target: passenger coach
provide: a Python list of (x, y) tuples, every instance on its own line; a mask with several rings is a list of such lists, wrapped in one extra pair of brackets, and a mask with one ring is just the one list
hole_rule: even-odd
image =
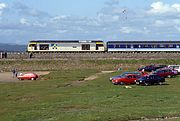
[(180, 52), (180, 41), (108, 41), (107, 44), (107, 48), (108, 52)]
[(86, 41), (75, 40), (69, 41), (71, 40), (59, 41), (43, 40), (33, 40), (35, 41), (30, 41), (28, 45), (27, 50), (29, 52), (104, 52), (105, 50), (104, 42), (100, 40), (84, 40)]

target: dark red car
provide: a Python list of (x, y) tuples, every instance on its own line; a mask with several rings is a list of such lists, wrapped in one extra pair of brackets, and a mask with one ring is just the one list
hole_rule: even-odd
[(154, 64), (153, 65), (149, 65), (144, 67), (138, 68), (139, 71), (143, 71), (142, 70), (149, 72), (156, 71), (156, 70), (159, 69), (166, 67), (166, 65), (162, 65)]
[(30, 73), (32, 72), (28, 73), (23, 73), (25, 74), (22, 73), (18, 74), (17, 77), (19, 80), (36, 80), (38, 77), (38, 75), (34, 73)]
[(175, 76), (175, 73), (173, 72), (174, 71), (168, 68), (164, 68), (166, 69), (161, 69), (154, 72), (153, 74), (156, 74), (162, 77), (167, 78), (168, 77), (169, 78)]
[(128, 74), (123, 76), (122, 76), (118, 78), (113, 79), (112, 82), (114, 85), (123, 84), (133, 84), (136, 82), (134, 81), (138, 79), (142, 76), (135, 74)]

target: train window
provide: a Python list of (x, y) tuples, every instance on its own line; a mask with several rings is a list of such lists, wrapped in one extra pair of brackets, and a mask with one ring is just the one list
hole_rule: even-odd
[(99, 50), (99, 47), (103, 47), (103, 44), (96, 44), (96, 50)]
[(158, 48), (165, 48), (165, 46), (163, 45), (158, 44), (157, 47)]
[(119, 48), (120, 46), (119, 45), (115, 45), (115, 48)]
[(141, 45), (138, 47), (143, 48), (144, 48), (144, 45)]
[(127, 45), (127, 48), (131, 48), (131, 45)]
[(114, 45), (108, 45), (108, 48), (114, 48)]
[(152, 45), (148, 45), (148, 48), (152, 48)]
[(158, 46), (154, 44), (153, 45), (152, 43), (151, 48), (156, 48)]
[(169, 44), (165, 44), (164, 46), (165, 48), (169, 48)]
[(139, 45), (133, 45), (133, 48), (139, 48)]
[(141, 48), (148, 48), (148, 45), (141, 45)]
[(177, 46), (175, 44), (171, 45), (173, 44), (169, 45), (169, 48), (176, 48)]
[(90, 50), (90, 45), (88, 44), (82, 44), (82, 50)]
[(37, 45), (35, 44), (30, 44), (29, 47), (33, 47)]
[(49, 44), (41, 44), (39, 45), (40, 49), (41, 50), (49, 50)]
[(120, 45), (120, 48), (126, 48), (126, 45)]
[(34, 47), (34, 50), (37, 50), (37, 45), (35, 44), (30, 44), (29, 47)]

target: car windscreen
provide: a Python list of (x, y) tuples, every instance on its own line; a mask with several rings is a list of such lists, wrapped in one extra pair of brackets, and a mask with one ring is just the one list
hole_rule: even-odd
[(148, 78), (147, 76), (143, 76), (145, 77), (141, 77), (140, 80), (144, 80)]

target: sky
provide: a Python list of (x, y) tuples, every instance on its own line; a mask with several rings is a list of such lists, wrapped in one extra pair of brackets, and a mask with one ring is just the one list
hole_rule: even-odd
[(0, 43), (27, 44), (31, 40), (97, 40), (102, 40), (106, 41), (111, 40), (167, 40), (180, 40), (180, 0), (0, 0)]

